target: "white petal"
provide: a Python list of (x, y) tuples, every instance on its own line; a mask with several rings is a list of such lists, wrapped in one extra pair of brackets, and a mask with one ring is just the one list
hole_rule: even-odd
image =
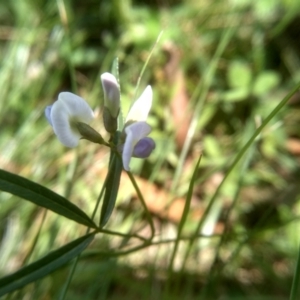
[(133, 133), (134, 139), (137, 142), (144, 137), (146, 137), (151, 131), (151, 126), (145, 122), (143, 121), (140, 122), (136, 122), (130, 125), (125, 128), (125, 133), (128, 134), (131, 132)]
[(80, 138), (81, 137), (79, 133), (76, 129), (71, 127), (71, 121), (83, 122), (88, 124), (93, 119), (94, 115), (92, 110), (84, 99), (74, 94), (68, 92), (64, 92), (59, 94), (58, 100), (53, 104), (51, 111), (51, 119), (54, 131), (61, 143), (68, 147), (72, 148), (77, 146)]
[(125, 143), (123, 149), (122, 156), (123, 166), (126, 171), (130, 171), (130, 169), (129, 165), (132, 155), (134, 147), (133, 140), (133, 134), (131, 131), (127, 134)]
[(94, 114), (93, 111), (88, 104), (84, 99), (72, 93), (68, 92), (61, 92), (58, 97), (58, 101), (62, 100), (65, 104), (69, 112), (70, 116), (74, 116), (75, 117), (81, 122), (89, 124), (92, 120), (94, 118)]
[(126, 118), (126, 123), (129, 121), (146, 121), (147, 118), (152, 105), (152, 100), (153, 94), (151, 86), (147, 86), (143, 93), (142, 94), (134, 103), (130, 109), (128, 114)]
[(120, 92), (119, 85), (115, 76), (109, 73), (105, 73), (100, 76), (104, 92), (104, 97), (105, 105), (109, 110), (112, 116), (115, 118), (117, 117), (120, 109)]
[(126, 171), (129, 171), (130, 169), (129, 165), (133, 152), (135, 146), (139, 140), (147, 136), (151, 131), (151, 127), (145, 122), (137, 122), (130, 125), (125, 128), (126, 138), (122, 154), (123, 166)]

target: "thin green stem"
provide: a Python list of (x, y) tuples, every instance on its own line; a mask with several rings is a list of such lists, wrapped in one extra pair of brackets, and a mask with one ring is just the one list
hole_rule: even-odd
[(58, 0), (56, 1), (58, 10), (60, 16), (61, 24), (62, 24), (64, 28), (65, 40), (67, 48), (68, 55), (66, 55), (66, 59), (71, 79), (72, 89), (76, 95), (78, 90), (77, 85), (76, 79), (75, 68), (72, 59), (72, 47), (70, 30), (69, 25), (69, 18), (66, 6), (64, 2), (64, 0)]
[(35, 237), (32, 245), (25, 258), (24, 257), (23, 266), (27, 264), (31, 257), (34, 250), (36, 246), (41, 233), (42, 228), (46, 218), (48, 209), (42, 209), (43, 211), (42, 220), (40, 225), (39, 226), (38, 231)]
[[(150, 241), (148, 240), (144, 243), (140, 245), (127, 250), (126, 250), (115, 252), (112, 250), (105, 251), (91, 250), (86, 251), (82, 256), (83, 257), (89, 257), (94, 256), (103, 255), (111, 257), (116, 257), (130, 254), (142, 249), (152, 246), (156, 246), (166, 244), (176, 243), (177, 238), (174, 239), (168, 239), (157, 241)], [(221, 236), (219, 235), (198, 235), (200, 236), (198, 237), (211, 239), (212, 238), (217, 238)], [(191, 237), (190, 236), (180, 237), (180, 241), (189, 241)]]
[(155, 232), (154, 224), (152, 218), (152, 217), (147, 207), (146, 203), (142, 194), (138, 186), (134, 177), (131, 172), (127, 172), (128, 175), (137, 193), (138, 197), (140, 200), (144, 209), (146, 216), (147, 219), (151, 228), (151, 235), (149, 240), (151, 241), (153, 239)]
[(163, 31), (161, 31), (158, 36), (151, 50), (149, 55), (148, 56), (139, 76), (137, 82), (134, 94), (134, 99), (138, 98), (137, 97), (137, 93), (140, 83), (142, 77), (150, 60), (157, 45), (163, 33)]
[(196, 177), (199, 166), (201, 159), (202, 156), (200, 155), (193, 172), (192, 177), (190, 181), (189, 189), (188, 190), (184, 208), (180, 222), (178, 226), (177, 238), (176, 238), (173, 250), (171, 256), (168, 269), (168, 279), (165, 292), (167, 296), (169, 293), (170, 285), (172, 280), (173, 268), (175, 259), (181, 238), (181, 235), (185, 224), (188, 217), (188, 215), (190, 208), (193, 194), (194, 184), (196, 180)]
[(190, 182), (189, 191), (188, 189), (187, 197), (182, 215), (180, 222), (178, 226), (177, 236), (171, 257), (169, 267), (169, 271), (172, 271), (174, 263), (175, 258), (179, 244), (183, 228), (188, 216), (188, 211), (189, 213), (192, 198), (194, 185), (196, 178), (196, 176), (201, 159), (201, 155), (197, 162), (193, 173)]
[(143, 241), (148, 241), (147, 239), (137, 234), (131, 233), (133, 234), (126, 234), (114, 231), (103, 229), (98, 229), (100, 230), (95, 230), (100, 233), (105, 233), (105, 234), (118, 236), (126, 238), (137, 238)]

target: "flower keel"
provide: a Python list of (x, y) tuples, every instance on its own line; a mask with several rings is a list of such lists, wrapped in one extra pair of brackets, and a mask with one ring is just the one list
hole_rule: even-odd
[(135, 145), (132, 156), (134, 157), (141, 158), (145, 158), (149, 157), (149, 156), (155, 148), (155, 143), (153, 139), (149, 137), (144, 137)]

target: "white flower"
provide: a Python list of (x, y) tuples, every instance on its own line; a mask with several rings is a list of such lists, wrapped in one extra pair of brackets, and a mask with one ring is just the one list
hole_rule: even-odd
[(151, 86), (147, 86), (142, 94), (135, 102), (130, 109), (126, 119), (124, 130), (126, 135), (125, 141), (122, 150), (122, 154), (123, 166), (126, 171), (130, 170), (129, 164), (132, 156), (141, 158), (145, 158), (149, 156), (155, 147), (155, 143), (152, 139), (147, 137), (151, 131), (151, 127), (146, 122), (148, 115), (152, 105), (152, 95), (153, 95)]
[(89, 124), (94, 117), (94, 113), (90, 107), (84, 99), (76, 95), (69, 92), (63, 92), (59, 94), (58, 99), (53, 105), (49, 106), (45, 109), (45, 114), (47, 119), (52, 127), (60, 142), (66, 146), (72, 148), (77, 146), (81, 137), (76, 125), (79, 122)]

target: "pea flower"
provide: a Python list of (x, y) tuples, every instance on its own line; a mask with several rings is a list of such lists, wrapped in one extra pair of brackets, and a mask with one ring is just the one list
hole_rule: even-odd
[(151, 132), (151, 127), (146, 122), (140, 121), (141, 122), (136, 122), (126, 127), (125, 128), (126, 137), (124, 145), (122, 147), (122, 154), (123, 166), (126, 171), (130, 171), (129, 162), (130, 164), (131, 157), (143, 158), (147, 158), (155, 148), (155, 144), (154, 140), (146, 136)]
[(148, 115), (152, 105), (152, 97), (153, 95), (151, 86), (147, 86), (142, 94), (134, 103), (130, 109), (126, 118), (124, 129), (126, 135), (124, 144), (121, 147), (122, 154), (123, 166), (126, 171), (130, 171), (129, 162), (130, 164), (131, 157), (147, 158), (155, 148), (155, 143), (153, 139), (147, 137), (151, 131), (151, 127), (146, 122)]
[(101, 136), (97, 132), (87, 125), (91, 122), (94, 117), (94, 113), (90, 107), (84, 99), (72, 93), (68, 92), (63, 92), (58, 95), (58, 100), (54, 102), (52, 106), (47, 106), (45, 110), (45, 115), (48, 121), (53, 128), (54, 132), (58, 138), (61, 143), (66, 146), (72, 148), (77, 146), (81, 137), (85, 138), (95, 142), (98, 142), (103, 140)]
[[(60, 142), (66, 146), (72, 148), (77, 146), (81, 137), (93, 142), (111, 147), (115, 151), (119, 151), (122, 155), (123, 166), (126, 171), (130, 170), (129, 164), (132, 157), (143, 158), (147, 158), (155, 148), (155, 143), (153, 139), (147, 136), (151, 133), (151, 127), (146, 122), (152, 103), (152, 91), (151, 86), (147, 86), (143, 93), (135, 102), (130, 109), (125, 121), (125, 124), (119, 139), (118, 145), (114, 145), (111, 141), (108, 143), (104, 141), (100, 134), (88, 125), (94, 117), (93, 111), (84, 99), (74, 94), (67, 92), (60, 93), (57, 100), (50, 106), (46, 107), (45, 112), (45, 116), (52, 127)], [(116, 134), (118, 122), (117, 121), (120, 109), (120, 91), (118, 83), (115, 77), (109, 73), (105, 73), (101, 75), (101, 80), (104, 92), (104, 109), (103, 118), (105, 129), (112, 135)]]

